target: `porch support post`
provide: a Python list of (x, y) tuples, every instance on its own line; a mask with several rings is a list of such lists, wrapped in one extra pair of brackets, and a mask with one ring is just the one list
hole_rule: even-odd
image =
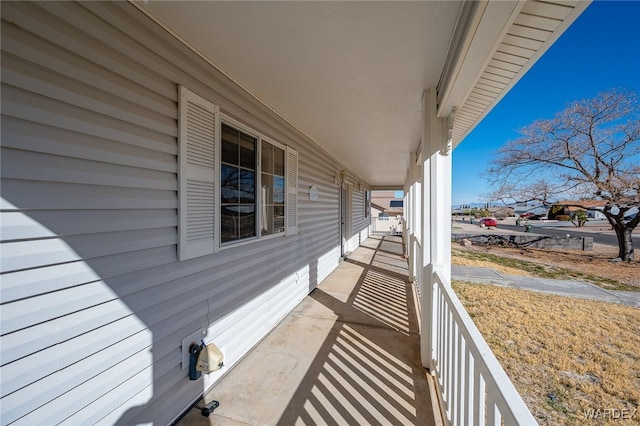
[(450, 285), (451, 273), (451, 157), (447, 144), (448, 136), (445, 120), (437, 118), (436, 89), (432, 88), (424, 91), (422, 101), (423, 121), (422, 154), (423, 162), (422, 167), (421, 204), (422, 239), (423, 243), (422, 269), (421, 344), (421, 357), (422, 365), (430, 370), (434, 368), (435, 353), (434, 352), (437, 333), (435, 317), (434, 296), (436, 285), (435, 271), (440, 272), (447, 280), (446, 285)]
[[(414, 232), (412, 224), (415, 212), (413, 204), (413, 190), (412, 171), (411, 162), (407, 171), (407, 175), (403, 189), (404, 189), (404, 214), (403, 227), (405, 243), (405, 254), (408, 264), (408, 277), (410, 282), (415, 282), (415, 277), (413, 257), (414, 250), (413, 245)], [(413, 157), (413, 153), (410, 153), (410, 157)]]
[(419, 194), (418, 192), (420, 175), (417, 164), (417, 154), (411, 151), (410, 156), (410, 165), (404, 187), (406, 201), (404, 205), (406, 214), (405, 221), (405, 237), (406, 251), (409, 273), (409, 281), (414, 282), (419, 281), (419, 272), (417, 268), (421, 268), (421, 259), (417, 259), (417, 253), (420, 253), (416, 246), (420, 243), (420, 230), (421, 222), (420, 215)]

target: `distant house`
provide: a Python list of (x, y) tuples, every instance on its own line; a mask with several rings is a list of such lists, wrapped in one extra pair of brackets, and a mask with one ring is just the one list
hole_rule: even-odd
[(371, 197), (371, 214), (372, 220), (370, 228), (370, 233), (375, 234), (384, 234), (391, 233), (396, 234), (402, 229), (401, 225), (401, 221), (403, 214), (403, 199), (395, 197), (395, 191), (373, 191)]
[(517, 217), (523, 214), (530, 213), (537, 215), (544, 216), (548, 214), (548, 207), (539, 202), (531, 201), (533, 202), (527, 202), (517, 203), (513, 205), (514, 211), (514, 215)]
[(395, 217), (402, 216), (403, 212), (403, 199), (395, 197), (395, 191), (373, 191), (371, 195), (371, 217)]
[(567, 214), (571, 215), (579, 210), (587, 210), (587, 217), (593, 219), (605, 219), (606, 217), (602, 212), (607, 203), (607, 200), (565, 200), (557, 203), (557, 204), (564, 205), (567, 211), (566, 215)]

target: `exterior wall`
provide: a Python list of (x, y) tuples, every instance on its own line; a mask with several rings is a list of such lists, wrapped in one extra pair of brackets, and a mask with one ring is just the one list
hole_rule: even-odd
[(531, 204), (526, 206), (514, 205), (514, 215), (517, 217), (522, 214), (527, 213), (532, 213), (536, 215), (547, 215), (549, 208), (541, 205)]
[(371, 212), (372, 217), (380, 217), (380, 213), (381, 215), (384, 211), (384, 210), (380, 208), (376, 208), (376, 207), (372, 205)]
[[(339, 199), (334, 177), (341, 166), (316, 145), (127, 3), (44, 3), (2, 2), (2, 251), (1, 424), (50, 424), (170, 424), (339, 264)], [(266, 239), (222, 249), (217, 254), (177, 262), (177, 151), (178, 85), (183, 85), (220, 106), (223, 113), (299, 152), (299, 234)], [(199, 332), (224, 350), (226, 368), (198, 381), (189, 381), (182, 361), (182, 339)], [(366, 237), (369, 218), (364, 218), (362, 191), (354, 191), (351, 245)], [(319, 200), (310, 202), (307, 189), (313, 184), (319, 189)]]

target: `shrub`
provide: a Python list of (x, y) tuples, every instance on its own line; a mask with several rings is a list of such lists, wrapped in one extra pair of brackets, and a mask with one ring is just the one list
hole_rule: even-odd
[(588, 220), (588, 216), (586, 211), (584, 210), (578, 210), (573, 214), (571, 219), (572, 223), (578, 227), (582, 227)]
[[(562, 220), (557, 218), (557, 216), (567, 215), (568, 216), (569, 214), (568, 209), (564, 206), (560, 204), (554, 204), (549, 210), (548, 217), (549, 219), (553, 219)], [(565, 219), (568, 220), (570, 219)]]
[(555, 219), (559, 221), (570, 221), (571, 219), (572, 218), (568, 215), (560, 214), (555, 216)]

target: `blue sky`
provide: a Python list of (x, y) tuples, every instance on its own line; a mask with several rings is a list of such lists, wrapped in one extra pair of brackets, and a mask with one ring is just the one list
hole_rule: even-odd
[(484, 201), (480, 196), (487, 191), (488, 182), (482, 175), (497, 149), (508, 141), (517, 138), (519, 129), (538, 119), (551, 118), (573, 100), (592, 98), (601, 92), (613, 88), (625, 88), (633, 90), (640, 94), (640, 1), (594, 1), (537, 62), (517, 84), (453, 152), (452, 205)]

